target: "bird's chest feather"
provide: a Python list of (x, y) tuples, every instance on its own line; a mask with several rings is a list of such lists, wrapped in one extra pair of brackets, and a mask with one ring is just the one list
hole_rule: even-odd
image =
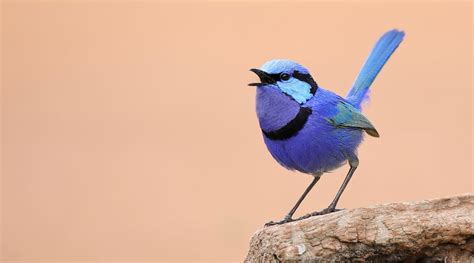
[[(287, 96), (281, 93), (277, 94), (271, 91), (262, 90), (257, 91), (257, 113), (264, 137), (265, 144), (272, 155), (279, 163), (288, 168), (310, 173), (325, 171), (340, 166), (346, 157), (339, 136), (344, 135), (340, 133), (345, 131), (336, 130), (325, 118), (335, 108), (326, 100), (320, 100), (319, 103), (315, 99), (302, 106), (292, 100)], [(275, 138), (270, 137), (265, 131), (281, 131), (297, 120), (302, 108), (310, 110), (311, 112), (304, 121), (303, 125), (297, 127), (297, 129), (293, 129), (291, 136)]]
[(307, 173), (311, 173), (324, 172), (339, 167), (346, 158), (344, 148), (340, 140), (340, 131), (333, 129), (330, 124), (315, 112), (310, 116), (302, 129), (298, 131), (295, 135), (287, 139), (281, 140), (274, 140), (264, 135), (265, 144), (272, 155), (279, 163), (288, 168), (298, 170)]
[(270, 87), (264, 87), (257, 89), (256, 104), (256, 110), (260, 126), (263, 131), (274, 131), (283, 127), (293, 120), (298, 114), (300, 110), (300, 105), (288, 96), (282, 93), (273, 87), (269, 86)]
[(276, 140), (284, 140), (294, 136), (310, 122), (312, 126), (317, 126), (323, 131), (325, 127), (331, 126), (324, 118), (335, 113), (336, 109), (331, 101), (327, 99), (323, 90), (305, 103), (301, 105), (289, 96), (283, 93), (273, 86), (268, 86), (257, 89), (256, 106), (257, 114), (260, 126), (264, 134), (276, 132), (282, 132), (287, 133), (276, 138), (269, 138)]

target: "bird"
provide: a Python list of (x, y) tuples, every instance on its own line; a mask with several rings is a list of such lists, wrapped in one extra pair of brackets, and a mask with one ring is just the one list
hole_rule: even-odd
[[(265, 145), (272, 156), (280, 165), (288, 169), (312, 175), (313, 179), (296, 203), (284, 218), (280, 221), (270, 221), (264, 226), (278, 225), (318, 215), (322, 215), (338, 211), (337, 204), (359, 164), (357, 150), (362, 141), (365, 133), (373, 137), (379, 137), (379, 133), (371, 122), (361, 112), (363, 103), (368, 97), (369, 89), (376, 77), (393, 53), (404, 39), (405, 33), (397, 29), (393, 29), (384, 33), (376, 43), (362, 67), (355, 81), (344, 98), (331, 91), (319, 86), (307, 68), (293, 61), (286, 59), (274, 59), (266, 62), (259, 68), (249, 69), (258, 76), (260, 82), (247, 84), (256, 87), (256, 113)], [(349, 163), (349, 170), (345, 178), (333, 200), (325, 210), (307, 214), (294, 220), (293, 216), (301, 203), (323, 174), (345, 165)]]

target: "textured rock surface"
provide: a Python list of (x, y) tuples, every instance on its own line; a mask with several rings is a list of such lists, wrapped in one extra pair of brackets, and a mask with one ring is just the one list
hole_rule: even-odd
[(257, 231), (252, 238), (246, 262), (287, 262), (354, 261), (359, 262), (363, 261), (392, 262), (396, 261), (413, 262), (474, 262), (474, 198), (472, 194), (420, 202), (387, 204), (341, 211), (327, 215), (309, 218), (304, 220), (265, 228)]

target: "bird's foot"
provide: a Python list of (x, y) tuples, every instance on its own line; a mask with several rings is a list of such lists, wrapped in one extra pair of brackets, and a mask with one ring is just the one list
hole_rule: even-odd
[(266, 227), (267, 227), (275, 225), (280, 225), (290, 222), (297, 221), (293, 219), (292, 220), (291, 216), (289, 216), (287, 215), (283, 220), (275, 222), (273, 221), (268, 222), (263, 226)]
[(320, 211), (316, 211), (305, 215), (298, 218), (295, 220), (302, 220), (310, 217), (317, 216), (325, 215), (331, 213), (343, 210), (344, 209), (338, 209), (334, 207), (330, 206), (329, 207)]
[(316, 211), (305, 215), (295, 219), (288, 215), (282, 220), (277, 222), (271, 221), (265, 224), (264, 227), (267, 227), (275, 225), (281, 225), (286, 223), (291, 222), (302, 220), (307, 218), (315, 216), (319, 216), (328, 214), (340, 211), (345, 209), (338, 209), (332, 206), (329, 206), (329, 207), (320, 211)]
[(333, 206), (329, 206), (328, 208), (324, 209), (318, 213), (321, 213), (318, 215), (323, 215), (331, 213), (336, 212), (343, 210), (344, 209), (337, 209), (337, 208)]

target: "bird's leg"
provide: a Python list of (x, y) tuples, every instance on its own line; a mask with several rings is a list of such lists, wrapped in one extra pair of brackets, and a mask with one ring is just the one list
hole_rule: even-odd
[(302, 195), (294, 206), (290, 211), (285, 217), (283, 220), (275, 222), (271, 221), (265, 224), (265, 226), (277, 225), (282, 224), (289, 222), (295, 221), (292, 217), (295, 212), (308, 193), (310, 192), (313, 187), (319, 180), (321, 175), (319, 173), (318, 175), (314, 175), (314, 178), (310, 185), (308, 186)]
[(344, 180), (337, 193), (334, 199), (328, 207), (322, 211), (321, 212), (322, 214), (326, 214), (331, 213), (337, 211), (336, 207), (339, 200), (341, 196), (348, 184), (352, 176), (357, 168), (359, 162), (357, 158), (353, 158), (355, 159), (349, 160), (350, 169)]
[(343, 182), (334, 199), (328, 207), (328, 208), (322, 210), (307, 214), (296, 219), (296, 220), (300, 220), (315, 216), (323, 215), (342, 210), (340, 209), (336, 209), (336, 206), (342, 194), (349, 182), (358, 165), (358, 159), (355, 157), (349, 161), (350, 169)]

